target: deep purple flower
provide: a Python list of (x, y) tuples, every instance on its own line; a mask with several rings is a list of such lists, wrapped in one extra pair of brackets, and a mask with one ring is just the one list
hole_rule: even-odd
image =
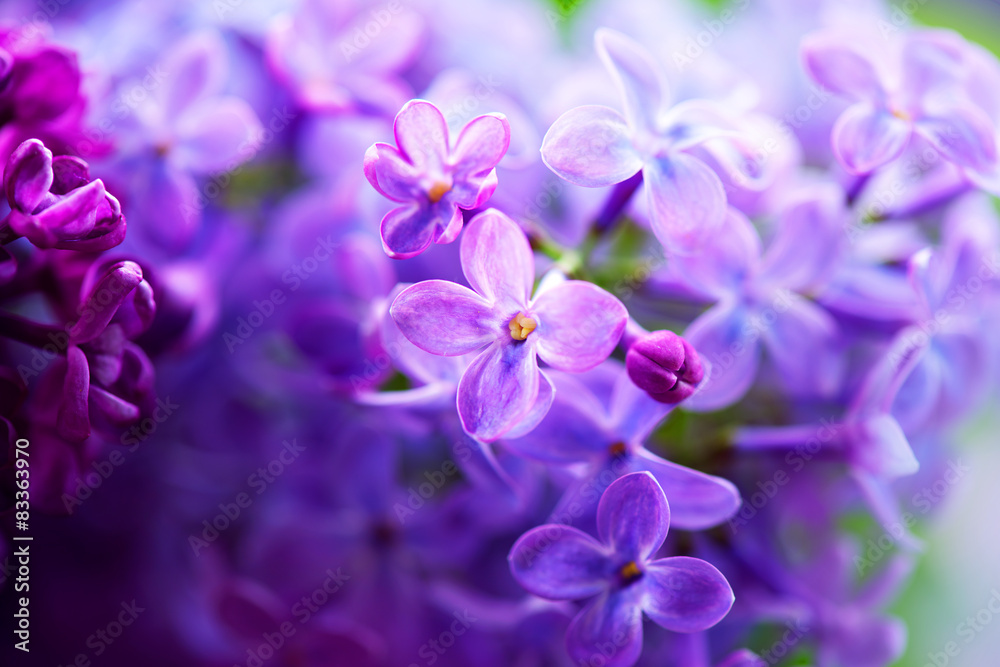
[(567, 647), (573, 660), (586, 664), (607, 645), (617, 648), (604, 664), (616, 667), (629, 667), (638, 660), (642, 647), (642, 612), (662, 627), (677, 632), (698, 632), (713, 626), (726, 616), (734, 601), (733, 591), (719, 570), (703, 560), (685, 557), (653, 559), (666, 538), (670, 516), (666, 497), (653, 476), (648, 473), (634, 473), (617, 480), (603, 493), (598, 510), (598, 540), (574, 528), (555, 524), (537, 527), (524, 534), (512, 548), (508, 558), (512, 574), (522, 586), (535, 595), (555, 600), (594, 598), (576, 617), (567, 631)]
[(961, 39), (948, 39), (939, 31), (914, 31), (884, 49), (860, 43), (852, 33), (821, 32), (810, 35), (804, 40), (802, 50), (807, 71), (816, 82), (853, 103), (840, 117), (833, 130), (832, 141), (835, 154), (843, 166), (853, 173), (866, 174), (897, 158), (915, 136), (927, 141), (947, 161), (976, 172), (989, 172), (997, 162), (996, 129), (987, 113), (972, 102), (962, 88), (963, 60), (961, 48), (965, 46)]
[(90, 178), (88, 164), (75, 156), (54, 156), (40, 141), (33, 139), (23, 142), (11, 155), (4, 172), (4, 189), (12, 211), (3, 222), (16, 234), (23, 236), (40, 248), (59, 248), (93, 252), (105, 250), (120, 244), (124, 237), (126, 225), (117, 199), (107, 192), (102, 181)]
[(569, 281), (551, 273), (531, 298), (534, 275), (533, 256), (525, 235), (511, 219), (492, 208), (473, 218), (461, 243), (462, 270), (473, 289), (442, 280), (424, 281), (405, 289), (394, 301), (389, 311), (405, 337), (422, 350), (444, 356), (458, 356), (483, 349), (464, 373), (458, 387), (458, 411), (467, 432), (485, 441), (496, 440), (529, 415), (533, 407), (539, 419), (552, 401), (551, 383), (538, 368), (537, 356), (554, 368), (579, 373), (597, 365), (612, 352), (625, 327), (628, 312), (616, 298), (589, 282)]
[[(735, 128), (714, 105), (706, 101), (688, 100), (668, 109), (669, 99), (664, 76), (655, 62), (643, 48), (622, 34), (602, 28), (594, 35), (597, 51), (615, 80), (624, 103), (624, 116), (609, 107), (592, 105), (575, 108), (562, 115), (545, 134), (541, 150), (544, 161), (556, 174), (572, 183), (587, 187), (601, 187), (623, 182), (641, 171), (646, 194), (651, 225), (657, 237), (670, 252), (688, 253), (698, 250), (721, 225), (726, 212), (727, 202), (722, 180), (707, 163), (687, 152), (712, 141), (729, 138), (736, 134)], [(732, 151), (721, 151), (714, 156), (729, 168)], [(734, 165), (730, 171), (740, 172)]]
[(381, 223), (380, 233), (385, 251), (394, 258), (407, 258), (420, 254), (432, 243), (452, 243), (462, 229), (463, 211), (479, 208), (491, 197), (497, 185), (496, 167), (510, 144), (510, 130), (506, 118), (498, 113), (478, 116), (465, 125), (452, 144), (445, 118), (437, 107), (423, 100), (412, 100), (401, 109), (395, 118), (394, 133), (397, 146), (377, 142), (366, 151), (364, 166), (366, 176), (375, 189), (389, 199), (406, 204), (387, 213)]
[[(49, 44), (39, 39), (27, 39), (19, 29), (10, 31), (0, 28), (0, 164), (4, 163), (15, 148), (29, 138), (40, 139), (59, 153), (71, 152), (70, 147), (83, 138), (82, 123), (86, 100), (81, 90), (82, 75), (76, 54), (66, 48)], [(27, 25), (33, 30), (37, 27), (32, 23)]]
[(694, 393), (704, 376), (704, 371), (697, 351), (685, 340), (668, 329), (652, 332), (636, 332), (635, 338), (629, 343), (626, 358), (626, 366), (630, 379), (653, 398), (661, 403), (674, 404), (681, 402)]
[(142, 398), (151, 388), (151, 377), (145, 371), (149, 364), (143, 352), (127, 340), (140, 334), (149, 326), (155, 314), (155, 304), (150, 286), (143, 278), (141, 268), (132, 261), (95, 264), (83, 285), (78, 320), (68, 329), (67, 370), (57, 424), (59, 434), (70, 441), (83, 441), (91, 432), (90, 413), (101, 414), (114, 425), (128, 424), (140, 416), (140, 408), (128, 399)]

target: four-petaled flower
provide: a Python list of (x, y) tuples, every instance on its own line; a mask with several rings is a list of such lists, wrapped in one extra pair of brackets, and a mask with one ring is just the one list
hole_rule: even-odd
[(459, 415), (467, 432), (487, 442), (497, 439), (526, 418), (540, 420), (551, 405), (554, 388), (539, 369), (537, 356), (555, 369), (579, 373), (593, 368), (610, 355), (624, 330), (628, 314), (621, 302), (604, 290), (585, 281), (568, 281), (558, 274), (549, 274), (531, 299), (534, 276), (533, 256), (525, 235), (512, 220), (492, 208), (476, 216), (469, 224), (461, 243), (462, 270), (473, 289), (448, 281), (432, 280), (412, 285), (397, 296), (389, 311), (403, 335), (420, 349), (443, 356), (456, 356), (481, 350), (460, 379), (457, 399)]
[(618, 85), (624, 102), (624, 117), (612, 108), (596, 105), (581, 106), (564, 113), (545, 134), (541, 150), (544, 162), (561, 178), (585, 187), (602, 187), (625, 181), (641, 171), (648, 204), (648, 213), (652, 229), (666, 249), (688, 255), (703, 246), (722, 222), (727, 208), (727, 199), (722, 180), (708, 164), (688, 152), (698, 146), (707, 150), (732, 173), (741, 173), (745, 165), (732, 161), (742, 153), (736, 143), (729, 147), (737, 150), (712, 151), (708, 143), (737, 138), (737, 129), (718, 108), (706, 101), (688, 100), (669, 108), (667, 87), (660, 68), (644, 49), (620, 33), (602, 27), (595, 35), (597, 51)]
[(935, 31), (917, 31), (903, 39), (899, 51), (872, 57), (871, 51), (857, 46), (852, 37), (829, 32), (816, 33), (804, 39), (802, 51), (807, 71), (816, 82), (853, 102), (837, 120), (831, 136), (834, 153), (846, 169), (857, 174), (867, 174), (899, 157), (915, 135), (923, 138), (949, 162), (975, 172), (986, 173), (997, 164), (996, 130), (986, 112), (974, 104), (961, 89), (964, 64), (960, 55), (964, 46)]
[(637, 661), (642, 649), (642, 612), (662, 627), (677, 632), (697, 632), (710, 628), (727, 615), (734, 601), (732, 589), (722, 574), (712, 565), (694, 557), (652, 558), (664, 542), (669, 526), (669, 506), (663, 491), (650, 472), (640, 472), (624, 476), (610, 485), (599, 502), (597, 521), (599, 541), (574, 527), (553, 524), (537, 527), (524, 534), (514, 545), (508, 557), (512, 575), (528, 591), (546, 599), (565, 600), (595, 597), (575, 618), (567, 630), (567, 647), (574, 662), (589, 664), (601, 647), (610, 644), (619, 650), (606, 658), (608, 667), (629, 667)]
[(505, 154), (510, 142), (510, 127), (502, 114), (487, 114), (474, 118), (462, 128), (454, 142), (450, 142), (446, 120), (438, 108), (425, 100), (412, 100), (401, 109), (395, 118), (394, 131), (397, 147), (382, 143), (373, 144), (365, 154), (364, 171), (369, 181), (378, 192), (391, 200), (406, 204), (387, 212), (381, 223), (380, 234), (386, 253), (395, 258), (409, 258), (421, 253), (433, 243), (452, 243), (457, 237), (463, 225), (462, 210), (478, 209), (491, 197), (497, 185), (495, 168)]

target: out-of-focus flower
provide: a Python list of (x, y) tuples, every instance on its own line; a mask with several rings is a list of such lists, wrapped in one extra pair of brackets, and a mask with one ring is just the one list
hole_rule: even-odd
[(825, 451), (824, 455), (846, 461), (858, 477), (889, 480), (914, 473), (920, 467), (904, 432), (891, 410), (900, 388), (925, 351), (927, 341), (918, 339), (903, 331), (878, 359), (855, 392), (842, 421), (833, 424), (784, 426), (773, 427), (751, 426), (741, 428), (734, 437), (735, 445), (748, 449), (791, 449), (807, 447)]
[(534, 275), (533, 257), (526, 238), (515, 223), (497, 210), (487, 210), (471, 221), (461, 245), (463, 271), (473, 289), (441, 280), (424, 281), (408, 288), (397, 296), (389, 311), (405, 337), (425, 351), (444, 356), (458, 356), (484, 349), (464, 373), (458, 387), (458, 412), (468, 433), (488, 442), (501, 437), (534, 409), (537, 419), (544, 415), (552, 401), (551, 383), (539, 369), (536, 356), (557, 369), (578, 373), (598, 365), (612, 352), (625, 327), (628, 312), (616, 298), (591, 283), (566, 280), (551, 273), (531, 298)]
[(997, 160), (996, 129), (987, 113), (977, 106), (962, 89), (963, 61), (960, 40), (947, 40), (937, 31), (915, 31), (900, 38), (901, 43), (883, 49), (866, 47), (848, 33), (828, 32), (815, 33), (804, 40), (802, 50), (807, 71), (817, 83), (853, 102), (836, 123), (831, 136), (837, 160), (852, 173), (867, 174), (898, 157), (915, 135), (930, 143), (947, 161), (982, 174), (993, 169)]
[(600, 541), (572, 527), (553, 524), (531, 529), (516, 542), (508, 557), (512, 574), (529, 592), (551, 600), (594, 598), (578, 615), (567, 630), (567, 648), (575, 661), (589, 662), (607, 642), (618, 648), (604, 663), (618, 667), (629, 667), (637, 662), (642, 649), (642, 612), (656, 623), (675, 632), (698, 632), (713, 626), (726, 616), (734, 601), (733, 592), (723, 575), (707, 561), (685, 557), (653, 559), (667, 536), (670, 515), (666, 497), (653, 476), (648, 473), (632, 473), (611, 484), (602, 496), (598, 510), (598, 534)]
[(780, 218), (779, 227), (766, 252), (762, 253), (760, 235), (744, 215), (730, 208), (716, 243), (701, 256), (679, 257), (668, 269), (672, 278), (695, 293), (700, 293), (716, 303), (687, 327), (683, 335), (710, 367), (701, 389), (689, 399), (686, 406), (707, 410), (722, 408), (738, 400), (748, 391), (757, 375), (762, 346), (771, 351), (770, 357), (790, 391), (821, 394), (829, 393), (838, 387), (837, 324), (831, 315), (801, 294), (820, 288), (841, 259), (838, 249), (843, 243), (846, 218), (837, 188), (812, 189), (788, 204)]
[(119, 140), (124, 161), (120, 166), (122, 177), (134, 179), (127, 205), (134, 200), (138, 216), (134, 221), (142, 234), (156, 242), (157, 249), (176, 252), (185, 248), (198, 228), (213, 190), (200, 191), (195, 177), (224, 174), (256, 156), (263, 132), (259, 117), (245, 100), (225, 92), (228, 73), (228, 60), (225, 42), (214, 32), (202, 32), (187, 37), (177, 44), (156, 70), (158, 77), (148, 95), (123, 126)]
[(394, 131), (397, 147), (377, 142), (366, 152), (364, 167), (367, 178), (375, 189), (389, 199), (407, 204), (392, 210), (382, 219), (380, 231), (383, 245), (389, 255), (396, 258), (412, 257), (426, 250), (432, 242), (449, 243), (455, 240), (462, 229), (463, 211), (479, 208), (491, 197), (497, 185), (496, 167), (510, 144), (510, 129), (505, 117), (499, 114), (487, 114), (473, 119), (464, 126), (452, 145), (446, 120), (437, 107), (423, 100), (413, 100), (406, 104), (395, 117)]
[(273, 70), (287, 83), (303, 106), (320, 111), (374, 111), (389, 115), (411, 96), (412, 89), (398, 74), (413, 61), (421, 44), (424, 26), (421, 16), (401, 3), (376, 4), (359, 0), (332, 3), (321, 0), (305, 0), (295, 14), (284, 16), (273, 22), (266, 44), (267, 59)]
[(71, 147), (82, 135), (81, 123), (86, 101), (80, 89), (82, 77), (76, 54), (65, 48), (46, 43), (36, 35), (33, 39), (26, 38), (20, 30), (0, 30), (0, 164), (4, 164), (15, 148), (29, 138), (40, 139), (59, 152), (71, 152)]
[[(542, 156), (548, 166), (561, 177), (577, 185), (595, 187), (617, 184), (631, 178), (641, 171), (652, 229), (668, 251), (687, 254), (697, 251), (720, 227), (726, 212), (726, 194), (721, 179), (705, 162), (687, 152), (693, 148), (737, 136), (737, 127), (717, 108), (707, 101), (689, 100), (668, 108), (669, 102), (665, 77), (647, 52), (624, 35), (602, 28), (595, 36), (596, 49), (617, 83), (623, 100), (625, 116), (605, 106), (582, 106), (563, 114), (547, 132), (542, 144)], [(720, 152), (716, 157), (724, 158), (730, 152)]]

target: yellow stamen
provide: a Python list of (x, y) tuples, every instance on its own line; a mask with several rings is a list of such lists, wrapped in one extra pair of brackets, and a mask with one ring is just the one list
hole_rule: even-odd
[(516, 340), (525, 340), (530, 333), (538, 326), (535, 320), (528, 317), (524, 313), (519, 313), (509, 322), (509, 326), (511, 337)]
[(893, 109), (892, 115), (897, 118), (904, 121), (908, 121), (912, 120), (911, 115), (907, 112), (903, 110), (899, 109)]
[(625, 565), (621, 567), (618, 573), (621, 580), (627, 583), (633, 581), (641, 576), (642, 572), (634, 561), (630, 561)]
[(428, 197), (431, 203), (438, 203), (443, 197), (446, 194), (451, 190), (451, 186), (449, 184), (442, 181), (436, 181), (428, 191)]

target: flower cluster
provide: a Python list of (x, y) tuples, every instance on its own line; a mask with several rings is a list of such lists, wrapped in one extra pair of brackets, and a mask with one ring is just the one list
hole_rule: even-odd
[[(953, 31), (900, 25), (882, 3), (737, 3), (716, 22), (700, 3), (593, 0), (550, 10), (546, 0), (468, 0), (151, 3), (117, 0), (54, 10), (43, 22), (15, 20), (35, 5), (18, 1), (0, 11), (18, 27), (0, 29), (0, 160), (4, 192), (0, 244), (0, 423), (10, 446), (0, 461), (0, 559), (21, 518), (15, 442), (30, 442), (30, 504), (39, 564), (61, 576), (32, 582), (32, 651), (48, 664), (78, 664), (107, 650), (106, 664), (437, 666), (886, 667), (907, 650), (907, 626), (889, 610), (906, 586), (922, 547), (910, 501), (917, 490), (955, 484), (964, 474), (954, 455), (959, 430), (1000, 386), (1000, 95), (1000, 60)], [(110, 633), (124, 599), (143, 618)]]

